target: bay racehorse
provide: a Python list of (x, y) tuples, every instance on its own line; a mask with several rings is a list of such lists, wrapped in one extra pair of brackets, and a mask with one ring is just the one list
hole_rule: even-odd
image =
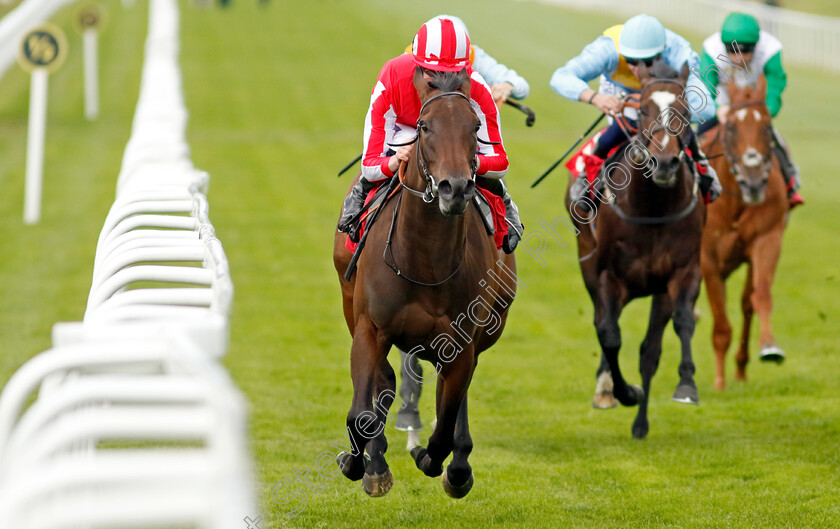
[[(680, 378), (673, 400), (698, 404), (699, 398), (694, 379), (695, 368), (690, 349), (695, 325), (693, 311), (701, 284), (700, 247), (705, 212), (703, 201), (698, 199), (698, 181), (685, 152), (684, 129), (673, 124), (690, 122), (686, 105), (680, 103), (689, 72), (686, 66), (679, 74), (658, 60), (649, 71), (642, 63), (639, 67), (639, 79), (642, 85), (638, 120), (639, 134), (604, 163), (608, 200), (587, 218), (571, 211), (578, 233), (579, 261), (585, 285), (594, 305), (594, 321), (602, 353), (599, 379), (611, 379), (613, 396), (624, 406), (640, 405), (631, 431), (635, 438), (645, 438), (649, 429), (647, 410), (651, 380), (659, 364), (664, 329), (671, 318), (681, 343), (682, 356), (678, 371)], [(619, 367), (618, 354), (622, 343), (618, 320), (623, 308), (634, 298), (653, 296), (648, 329), (640, 350), (641, 387), (628, 385)], [(572, 207), (567, 189), (566, 204)]]
[(747, 263), (747, 277), (741, 299), (743, 322), (741, 338), (736, 357), (735, 380), (746, 381), (751, 321), (754, 313), (758, 314), (760, 330), (760, 360), (782, 362), (785, 354), (776, 344), (771, 330), (770, 317), (772, 307), (771, 288), (780, 254), (783, 234), (787, 222), (789, 207), (784, 180), (777, 160), (771, 150), (774, 140), (770, 116), (765, 103), (766, 79), (762, 76), (755, 87), (738, 88), (733, 82), (729, 84), (731, 105), (725, 125), (708, 132), (704, 147), (721, 181), (724, 193), (708, 208), (708, 217), (703, 236), (701, 263), (714, 322), (713, 343), (716, 359), (715, 388), (725, 390), (725, 357), (732, 339), (732, 330), (726, 311), (725, 280), (742, 264)]
[[(333, 259), (340, 278), (345, 318), (352, 337), (350, 359), (354, 398), (346, 420), (352, 451), (339, 454), (338, 461), (346, 478), (363, 481), (363, 489), (372, 497), (387, 494), (394, 481), (384, 456), (388, 447), (383, 428), (395, 397), (395, 374), (386, 357), (393, 345), (435, 365), (437, 372), (436, 425), (426, 447), (416, 446), (410, 451), (418, 468), (428, 476), (442, 476), (444, 490), (452, 497), (464, 497), (475, 481), (467, 459), (473, 447), (468, 427), (467, 392), (480, 353), (495, 343), (501, 335), (517, 286), (515, 258), (498, 251), (492, 237), (488, 236), (478, 211), (471, 203), (476, 190), (475, 182), (478, 118), (470, 104), (470, 79), (465, 71), (435, 74), (428, 82), (418, 68), (412, 79), (422, 105), (417, 125), (416, 147), (408, 164), (400, 169), (400, 195), (383, 205), (379, 221), (371, 227), (355, 273), (348, 282), (344, 277), (351, 255), (344, 245), (346, 235), (336, 232)], [(454, 456), (444, 472), (442, 465), (451, 452)]]

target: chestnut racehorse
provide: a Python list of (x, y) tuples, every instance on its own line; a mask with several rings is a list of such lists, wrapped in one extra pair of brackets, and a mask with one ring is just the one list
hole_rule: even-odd
[[(373, 497), (388, 493), (394, 481), (384, 456), (388, 446), (383, 429), (395, 396), (395, 374), (386, 357), (393, 345), (435, 364), (437, 372), (436, 426), (425, 448), (417, 446), (410, 451), (418, 468), (428, 476), (442, 476), (444, 489), (453, 498), (467, 495), (474, 480), (468, 457), (472, 449), (467, 416), (467, 393), (479, 355), (500, 338), (517, 287), (515, 256), (500, 253), (471, 201), (475, 193), (476, 149), (479, 120), (470, 103), (470, 79), (466, 72), (437, 74), (428, 82), (417, 68), (413, 81), (422, 105), (417, 125), (417, 143), (409, 163), (401, 171), (401, 194), (385, 204), (370, 232), (355, 273), (348, 282), (343, 278), (351, 256), (344, 246), (346, 235), (337, 232), (334, 243), (334, 263), (340, 279), (346, 321), (353, 339), (350, 360), (354, 394), (347, 420), (352, 452), (339, 454), (338, 463), (349, 480), (363, 480), (363, 489)], [(444, 473), (442, 465), (450, 453), (455, 453)]]
[(781, 250), (782, 239), (789, 208), (785, 185), (779, 165), (771, 150), (773, 138), (769, 113), (765, 104), (766, 81), (762, 75), (756, 87), (739, 88), (732, 82), (729, 86), (731, 104), (725, 126), (709, 132), (703, 149), (711, 158), (719, 153), (724, 154), (711, 160), (721, 181), (724, 193), (708, 208), (708, 219), (704, 230), (701, 262), (709, 301), (714, 320), (713, 342), (716, 358), (715, 388), (725, 389), (725, 357), (732, 338), (732, 329), (726, 314), (725, 279), (743, 263), (747, 263), (747, 277), (741, 300), (743, 323), (740, 344), (735, 358), (736, 366), (735, 379), (745, 381), (752, 313), (758, 313), (760, 332), (760, 360), (782, 362), (785, 354), (775, 343), (770, 324), (770, 315), (772, 306), (771, 287)]
[[(579, 215), (572, 215), (577, 228), (579, 259), (585, 285), (594, 305), (594, 321), (602, 351), (602, 364), (599, 370), (599, 387), (603, 378), (612, 379), (612, 394), (625, 406), (640, 405), (631, 431), (635, 438), (645, 438), (649, 429), (647, 409), (651, 380), (659, 364), (664, 329), (671, 318), (681, 343), (682, 358), (678, 371), (680, 380), (673, 396), (675, 401), (696, 404), (699, 398), (694, 378), (695, 367), (691, 352), (691, 340), (695, 326), (693, 311), (701, 284), (700, 247), (705, 212), (703, 201), (698, 199), (698, 182), (685, 152), (684, 129), (676, 133), (662, 124), (689, 123), (688, 110), (678, 100), (682, 97), (689, 72), (686, 66), (679, 74), (658, 60), (649, 71), (642, 63), (639, 67), (639, 79), (642, 84), (638, 125), (640, 131), (646, 131), (604, 163), (607, 168), (617, 164), (606, 183), (615, 200), (598, 208), (596, 217), (585, 223)], [(648, 330), (640, 350), (641, 388), (627, 384), (619, 368), (618, 357), (621, 341), (618, 319), (623, 308), (634, 298), (653, 296)], [(566, 204), (571, 205), (567, 189)]]

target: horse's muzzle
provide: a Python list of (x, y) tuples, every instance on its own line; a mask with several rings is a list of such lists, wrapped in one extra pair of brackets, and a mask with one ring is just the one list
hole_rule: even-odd
[(438, 186), (439, 208), (444, 215), (458, 215), (463, 214), (467, 206), (476, 194), (476, 186), (474, 180), (467, 178), (460, 179), (450, 179), (439, 181)]
[(679, 156), (674, 156), (666, 158), (657, 158), (656, 168), (653, 172), (652, 179), (655, 185), (664, 188), (672, 188), (676, 185), (678, 172), (681, 162)]

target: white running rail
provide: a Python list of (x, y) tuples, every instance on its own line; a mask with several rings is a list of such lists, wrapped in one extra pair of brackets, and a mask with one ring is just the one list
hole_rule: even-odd
[[(208, 175), (193, 168), (185, 138), (187, 117), (178, 62), (178, 0), (150, 0), (148, 33), (139, 100), (118, 180), (116, 197), (103, 226), (94, 256), (94, 271), (84, 321), (53, 326), (53, 348), (32, 358), (13, 375), (0, 395), (0, 528), (61, 529), (179, 526), (216, 529), (244, 526), (245, 519), (256, 515), (252, 466), (248, 450), (244, 399), (218, 361), (227, 350), (233, 287), (226, 257), (209, 218)], [(59, 3), (64, 0), (27, 0), (27, 4)]]

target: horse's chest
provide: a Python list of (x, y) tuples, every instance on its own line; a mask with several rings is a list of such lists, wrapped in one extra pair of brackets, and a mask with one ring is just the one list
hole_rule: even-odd
[(611, 267), (619, 277), (623, 277), (632, 290), (659, 290), (677, 270), (691, 264), (697, 251), (682, 251), (678, 238), (670, 234), (656, 234), (652, 236), (624, 239), (616, 242), (611, 253)]

